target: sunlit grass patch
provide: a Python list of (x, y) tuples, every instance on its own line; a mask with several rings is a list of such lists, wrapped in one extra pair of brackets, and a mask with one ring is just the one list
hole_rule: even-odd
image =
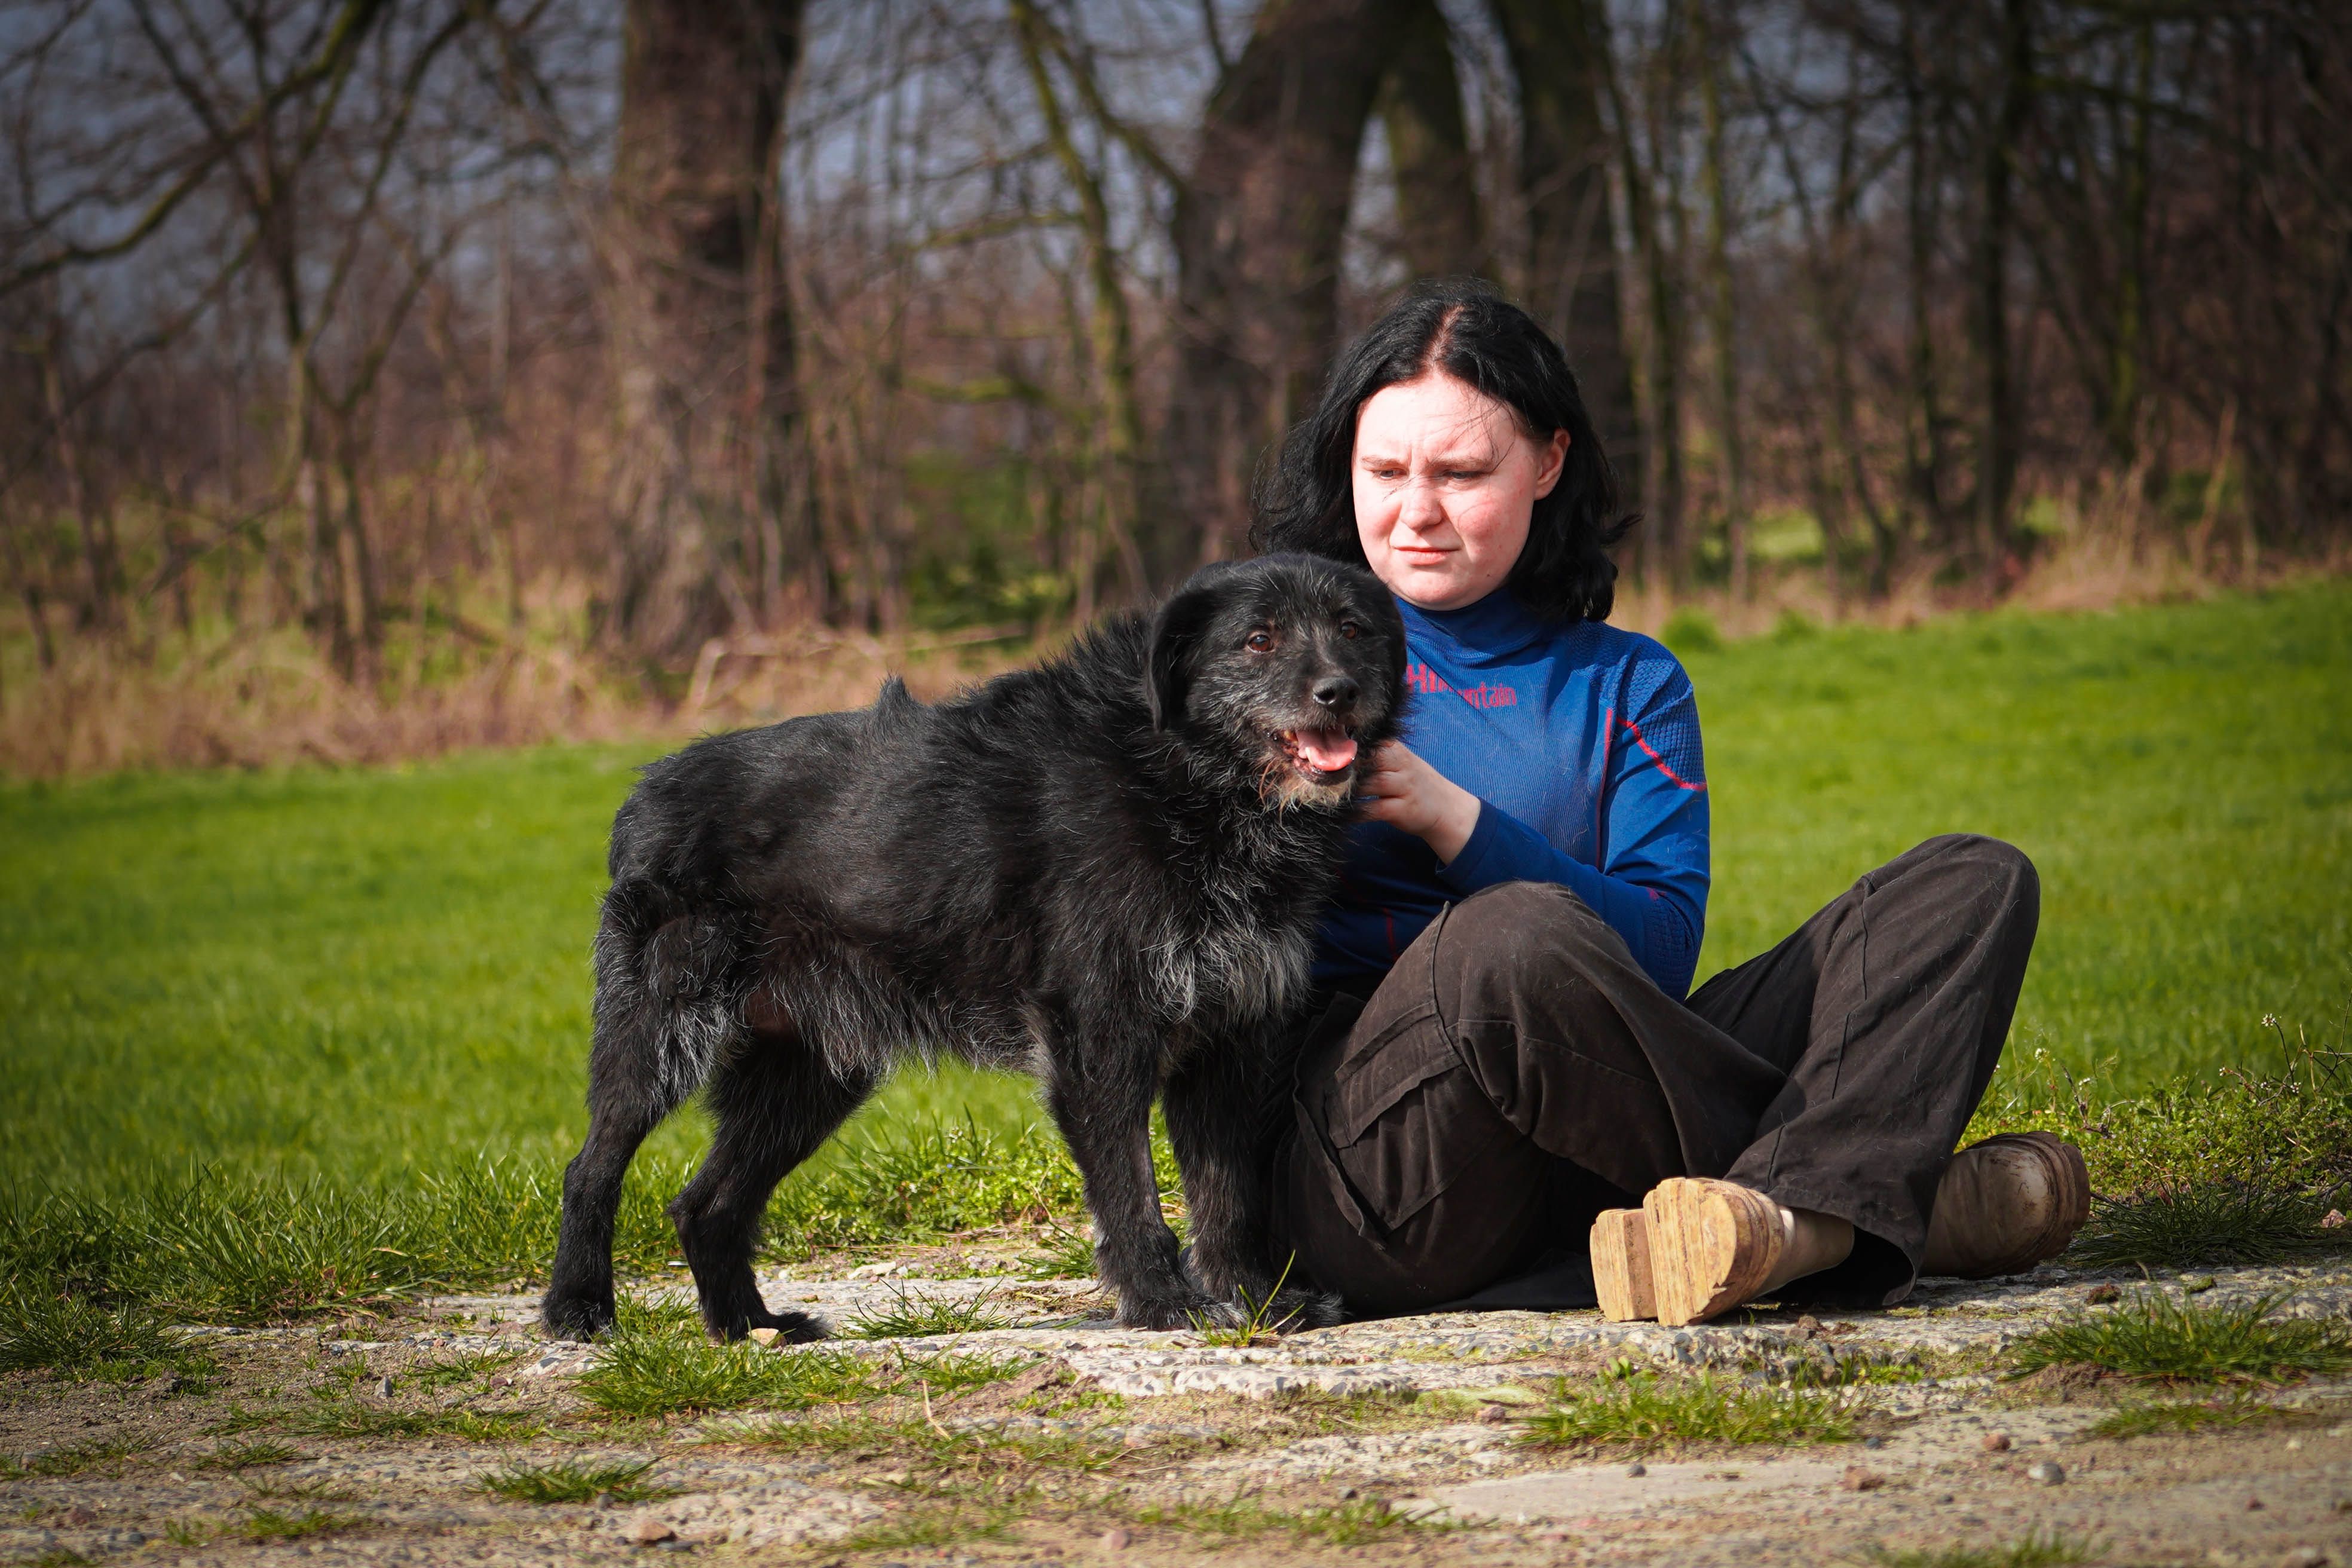
[(917, 1414), (904, 1416), (850, 1415), (748, 1422), (709, 1431), (708, 1440), (780, 1452), (832, 1454), (870, 1458), (901, 1456), (945, 1469), (992, 1469), (1010, 1475), (1028, 1467), (1091, 1471), (1106, 1468), (1133, 1451), (1118, 1436), (1084, 1430), (1062, 1431), (990, 1426), (950, 1427), (937, 1418)]
[(0, 1457), (0, 1479), (65, 1477), (120, 1465), (121, 1461), (152, 1447), (152, 1440), (137, 1436), (126, 1436), (52, 1448), (20, 1458)]
[(2033, 1533), (2005, 1544), (1901, 1549), (1874, 1546), (1866, 1550), (1858, 1560), (1875, 1568), (2051, 1568), (2090, 1562), (2102, 1553), (2102, 1548), (2085, 1540), (2053, 1531), (2046, 1534)]
[(2130, 1438), (2154, 1435), (2191, 1433), (2210, 1428), (2264, 1425), (2293, 1418), (2297, 1413), (2285, 1410), (2255, 1397), (2241, 1388), (2225, 1398), (2205, 1401), (2155, 1402), (2126, 1405), (2102, 1418), (2084, 1433), (2092, 1438)]
[(477, 1490), (511, 1501), (536, 1504), (585, 1503), (604, 1496), (617, 1503), (646, 1502), (677, 1495), (677, 1489), (650, 1483), (644, 1479), (656, 1461), (596, 1463), (564, 1460), (541, 1465), (516, 1464), (478, 1475), (472, 1484)]
[(1023, 1256), (1021, 1260), (1032, 1279), (1074, 1279), (1096, 1278), (1097, 1271), (1095, 1245), (1089, 1230), (1084, 1226), (1048, 1225), (1038, 1250)]
[(520, 1351), (500, 1352), (494, 1351), (473, 1353), (410, 1366), (402, 1374), (404, 1379), (415, 1382), (429, 1390), (488, 1377), (517, 1363), (524, 1358)]
[(992, 1287), (962, 1300), (919, 1295), (892, 1287), (889, 1305), (845, 1324), (843, 1336), (866, 1340), (913, 1338), (995, 1331), (1010, 1327), (1012, 1321), (998, 1310), (999, 1292)]
[(741, 1408), (797, 1409), (877, 1397), (897, 1381), (887, 1369), (848, 1352), (821, 1349), (772, 1350), (749, 1341), (713, 1345), (690, 1310), (666, 1303), (651, 1306), (624, 1303), (615, 1332), (596, 1363), (575, 1381), (575, 1390), (593, 1405), (616, 1415), (644, 1416)]
[(297, 1450), (283, 1442), (262, 1441), (258, 1442), (232, 1442), (220, 1445), (209, 1453), (193, 1460), (184, 1461), (189, 1468), (234, 1471), (288, 1463), (298, 1458)]
[(254, 1510), (234, 1528), (235, 1534), (250, 1542), (299, 1539), (353, 1529), (368, 1522), (362, 1515), (310, 1508), (298, 1512), (266, 1509)]
[(271, 1424), (306, 1436), (347, 1439), (451, 1437), (471, 1442), (505, 1443), (527, 1441), (545, 1435), (549, 1428), (544, 1417), (528, 1414), (464, 1410), (404, 1411), (372, 1407), (353, 1401), (322, 1401), (308, 1408), (293, 1410)]
[(2021, 1376), (2047, 1368), (2081, 1367), (2142, 1381), (2279, 1383), (2352, 1368), (2352, 1325), (2331, 1320), (2299, 1320), (2273, 1316), (2287, 1297), (2273, 1294), (2241, 1303), (2200, 1304), (2175, 1300), (2160, 1290), (2137, 1291), (2110, 1310), (2046, 1326), (2025, 1337), (2011, 1352), (2011, 1369)]
[(1014, 1502), (961, 1500), (917, 1505), (898, 1515), (861, 1529), (833, 1543), (835, 1551), (845, 1552), (942, 1547), (966, 1542), (1005, 1539), (1020, 1510)]
[(2068, 1260), (2093, 1267), (2145, 1265), (2167, 1267), (2260, 1265), (2352, 1249), (2352, 1226), (2331, 1228), (2323, 1224), (2327, 1215), (2352, 1202), (2352, 1189), (2315, 1190), (2237, 1181), (2165, 1185), (2115, 1199), (2096, 1199), (2090, 1220), (2069, 1250)]
[(1383, 1498), (1355, 1499), (1329, 1508), (1313, 1507), (1293, 1510), (1272, 1509), (1248, 1495), (1213, 1504), (1181, 1502), (1143, 1508), (1133, 1516), (1137, 1523), (1228, 1538), (1241, 1538), (1285, 1531), (1301, 1540), (1316, 1540), (1339, 1546), (1352, 1546), (1393, 1538), (1408, 1531), (1441, 1533), (1461, 1527), (1452, 1521), (1401, 1511)]
[(950, 1352), (930, 1357), (901, 1356), (898, 1363), (904, 1384), (919, 1384), (938, 1394), (950, 1395), (1010, 1379), (1034, 1366), (1036, 1358), (1025, 1352), (1003, 1354)]
[(217, 1367), (213, 1359), (184, 1343), (155, 1313), (133, 1303), (104, 1306), (77, 1296), (27, 1289), (21, 1279), (0, 1292), (0, 1371), (40, 1370), (77, 1380), (127, 1381), (170, 1373), (194, 1379), (210, 1375)]
[(1555, 1392), (1552, 1406), (1523, 1422), (1522, 1441), (1544, 1447), (1620, 1445), (1648, 1448), (1673, 1442), (1798, 1443), (1844, 1441), (1854, 1434), (1849, 1400), (1840, 1394), (1748, 1385), (1704, 1374), (1691, 1379), (1664, 1380), (1648, 1373), (1636, 1373), (1577, 1389), (1563, 1380)]

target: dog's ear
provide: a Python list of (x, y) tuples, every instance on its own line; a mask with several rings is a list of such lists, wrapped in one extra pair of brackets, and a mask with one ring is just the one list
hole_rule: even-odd
[(1213, 584), (1196, 578), (1164, 603), (1156, 615), (1150, 631), (1145, 686), (1154, 731), (1164, 731), (1181, 720), (1194, 655), (1202, 637), (1216, 613), (1221, 596)]

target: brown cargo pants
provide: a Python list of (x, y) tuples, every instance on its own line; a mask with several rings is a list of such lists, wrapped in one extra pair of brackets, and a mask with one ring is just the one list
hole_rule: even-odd
[(1340, 1295), (1358, 1316), (1466, 1307), (1567, 1308), (1594, 1304), (1584, 1242), (1592, 1216), (1676, 1175), (1727, 1176), (1792, 1206), (1846, 1217), (1858, 1233), (1848, 1262), (1790, 1288), (1790, 1297), (1875, 1305), (1900, 1300), (1912, 1288), (1939, 1175), (1992, 1075), (2011, 1024), (2038, 921), (2038, 878), (2021, 852), (1989, 837), (1954, 835), (1931, 840), (1865, 876), (1772, 950), (1713, 977), (1684, 1004), (1661, 992), (1611, 928), (1562, 886), (1514, 882), (1480, 891), (1433, 921), (1367, 997), (1333, 994), (1311, 1029), (1273, 1176), (1276, 1249), (1295, 1248), (1294, 1275)]

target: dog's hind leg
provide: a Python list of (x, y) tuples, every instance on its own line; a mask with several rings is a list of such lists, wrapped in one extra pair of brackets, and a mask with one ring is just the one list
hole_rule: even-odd
[(871, 1092), (877, 1078), (866, 1071), (839, 1072), (827, 1063), (823, 1053), (793, 1033), (778, 1031), (751, 1036), (712, 1072), (706, 1099), (717, 1127), (709, 1154), (668, 1210), (695, 1279), (705, 1325), (716, 1338), (741, 1339), (753, 1328), (773, 1328), (795, 1342), (824, 1337), (823, 1325), (803, 1312), (770, 1312), (758, 1290), (751, 1261), (761, 1216), (776, 1184), (824, 1142)]
[(611, 1257), (614, 1225), (626, 1171), (641, 1142), (681, 1102), (685, 1089), (667, 1077), (655, 1053), (636, 1047), (628, 1029), (601, 1026), (591, 1058), (588, 1131), (581, 1150), (565, 1170), (558, 1247), (541, 1314), (547, 1330), (561, 1338), (586, 1339), (612, 1326), (616, 1312)]

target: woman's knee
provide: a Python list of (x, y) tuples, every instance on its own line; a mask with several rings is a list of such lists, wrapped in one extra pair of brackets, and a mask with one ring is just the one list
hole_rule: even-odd
[(1432, 975), (1442, 1016), (1488, 1016), (1534, 982), (1559, 980), (1632, 963), (1622, 938), (1569, 889), (1554, 884), (1521, 881), (1485, 889), (1453, 907), (1433, 933)]
[(1960, 878), (1966, 889), (1997, 910), (2038, 915), (2040, 890), (2038, 870), (2024, 851), (2003, 840), (1979, 834), (1949, 834), (1926, 841), (1903, 859), (1917, 861), (1919, 869), (1932, 869), (1938, 879)]

